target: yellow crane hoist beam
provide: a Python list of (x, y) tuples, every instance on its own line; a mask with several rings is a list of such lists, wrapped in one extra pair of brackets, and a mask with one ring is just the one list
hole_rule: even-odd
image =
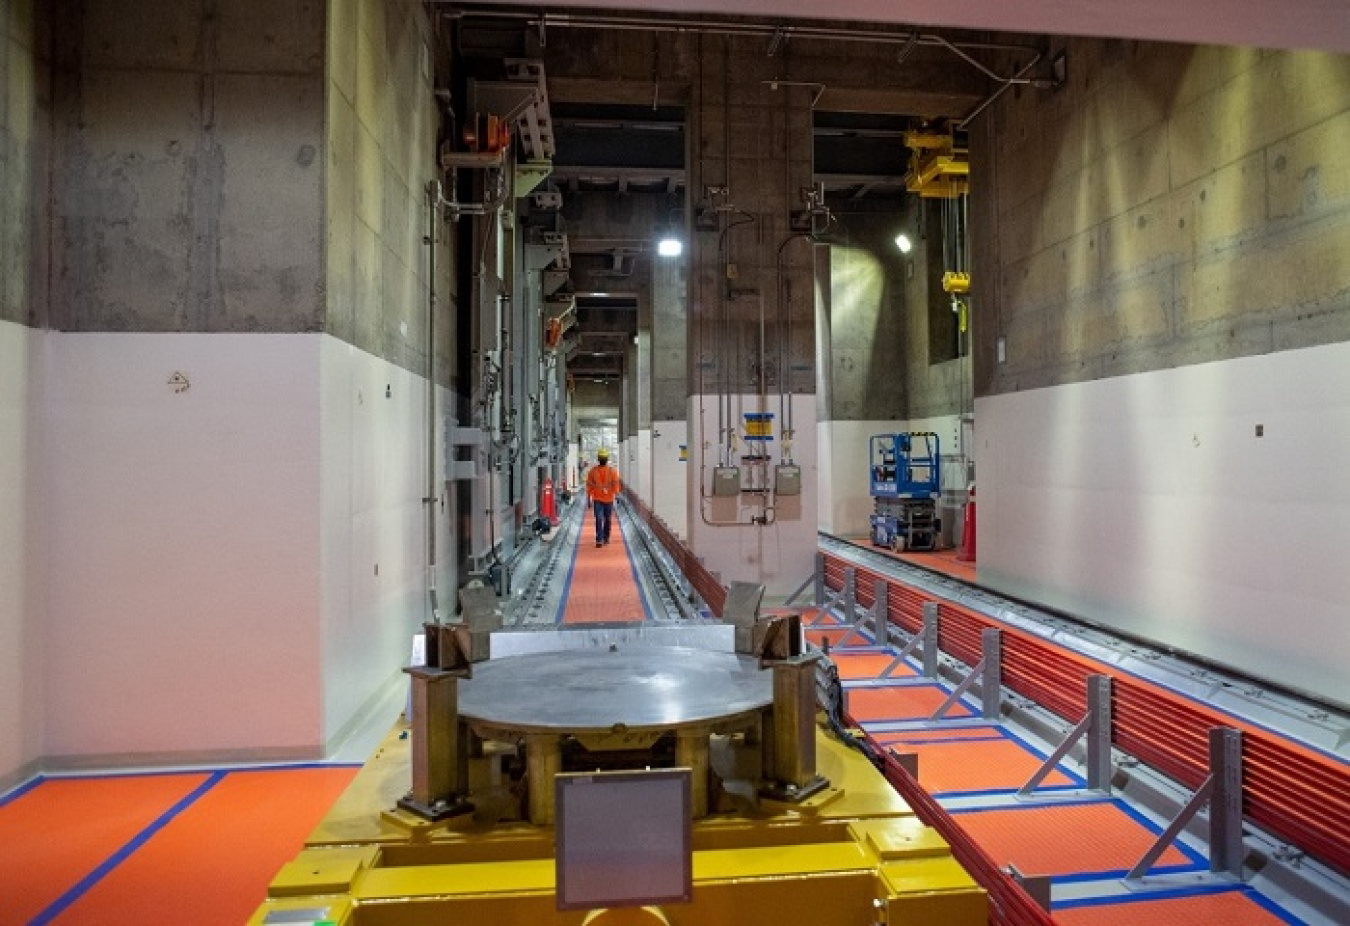
[(911, 150), (909, 169), (905, 179), (907, 190), (926, 198), (954, 198), (969, 192), (969, 173), (968, 150), (964, 145), (958, 145), (952, 133), (909, 131), (904, 134), (905, 143)]

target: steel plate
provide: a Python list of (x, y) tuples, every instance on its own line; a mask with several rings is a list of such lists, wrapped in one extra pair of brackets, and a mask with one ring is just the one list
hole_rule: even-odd
[(679, 647), (542, 653), (509, 657), (474, 665), (473, 677), (460, 682), (458, 713), (471, 721), (527, 732), (567, 732), (614, 729), (618, 724), (631, 730), (672, 729), (709, 723), (766, 708), (772, 701), (773, 687), (772, 672), (760, 671), (754, 658)]

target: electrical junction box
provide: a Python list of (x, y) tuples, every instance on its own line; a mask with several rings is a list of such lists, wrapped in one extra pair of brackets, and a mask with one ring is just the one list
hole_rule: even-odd
[(720, 497), (736, 496), (740, 494), (741, 483), (739, 467), (715, 467), (713, 471), (713, 495)]
[(776, 495), (789, 496), (797, 496), (801, 494), (801, 476), (800, 467), (796, 465), (781, 464), (775, 467), (774, 476), (774, 490)]

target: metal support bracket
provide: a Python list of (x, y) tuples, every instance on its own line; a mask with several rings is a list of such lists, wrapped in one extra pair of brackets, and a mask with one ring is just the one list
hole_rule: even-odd
[(930, 721), (940, 721), (944, 716), (970, 689), (978, 678), (981, 683), (982, 707), (981, 716), (986, 719), (999, 719), (1001, 706), (1001, 631), (995, 628), (985, 628), (981, 634), (982, 658), (930, 717)]
[(1087, 712), (1017, 793), (1019, 797), (1029, 797), (1080, 739), (1087, 737), (1087, 777), (1089, 790), (1110, 794), (1112, 769), (1111, 752), (1111, 677), (1097, 673), (1087, 678)]
[(1137, 882), (1143, 878), (1186, 826), (1207, 802), (1209, 809), (1209, 844), (1211, 873), (1225, 873), (1241, 881), (1245, 851), (1242, 839), (1242, 776), (1241, 731), (1235, 728), (1215, 727), (1209, 730), (1210, 774), (1150, 848), (1125, 877), (1126, 882)]
[(1048, 912), (1051, 907), (1051, 877), (1047, 875), (1041, 875), (1033, 876), (1024, 874), (1010, 863), (1004, 870), (1040, 907)]
[(923, 666), (922, 673), (923, 677), (936, 679), (938, 675), (938, 658), (939, 654), (938, 639), (938, 631), (939, 609), (936, 601), (924, 602), (922, 610), (923, 616)]
[[(886, 636), (885, 614), (887, 609), (886, 581), (878, 578), (874, 592), (874, 602), (871, 608), (861, 612), (857, 612), (856, 587), (856, 572), (850, 569), (849, 577), (852, 587), (850, 596), (853, 606), (846, 612), (850, 619), (848, 630), (836, 641), (835, 646), (843, 645), (855, 635), (861, 636), (862, 632), (870, 627), (875, 642), (885, 642)], [(846, 579), (846, 588), (850, 583)]]

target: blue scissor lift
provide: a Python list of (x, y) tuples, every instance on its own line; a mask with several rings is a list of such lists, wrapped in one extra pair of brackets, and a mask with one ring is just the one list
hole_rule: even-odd
[(940, 493), (939, 438), (933, 432), (905, 432), (871, 436), (869, 453), (870, 493), (874, 499), (874, 512), (870, 519), (872, 543), (898, 552), (903, 550), (928, 551), (935, 549), (941, 526), (935, 507)]

